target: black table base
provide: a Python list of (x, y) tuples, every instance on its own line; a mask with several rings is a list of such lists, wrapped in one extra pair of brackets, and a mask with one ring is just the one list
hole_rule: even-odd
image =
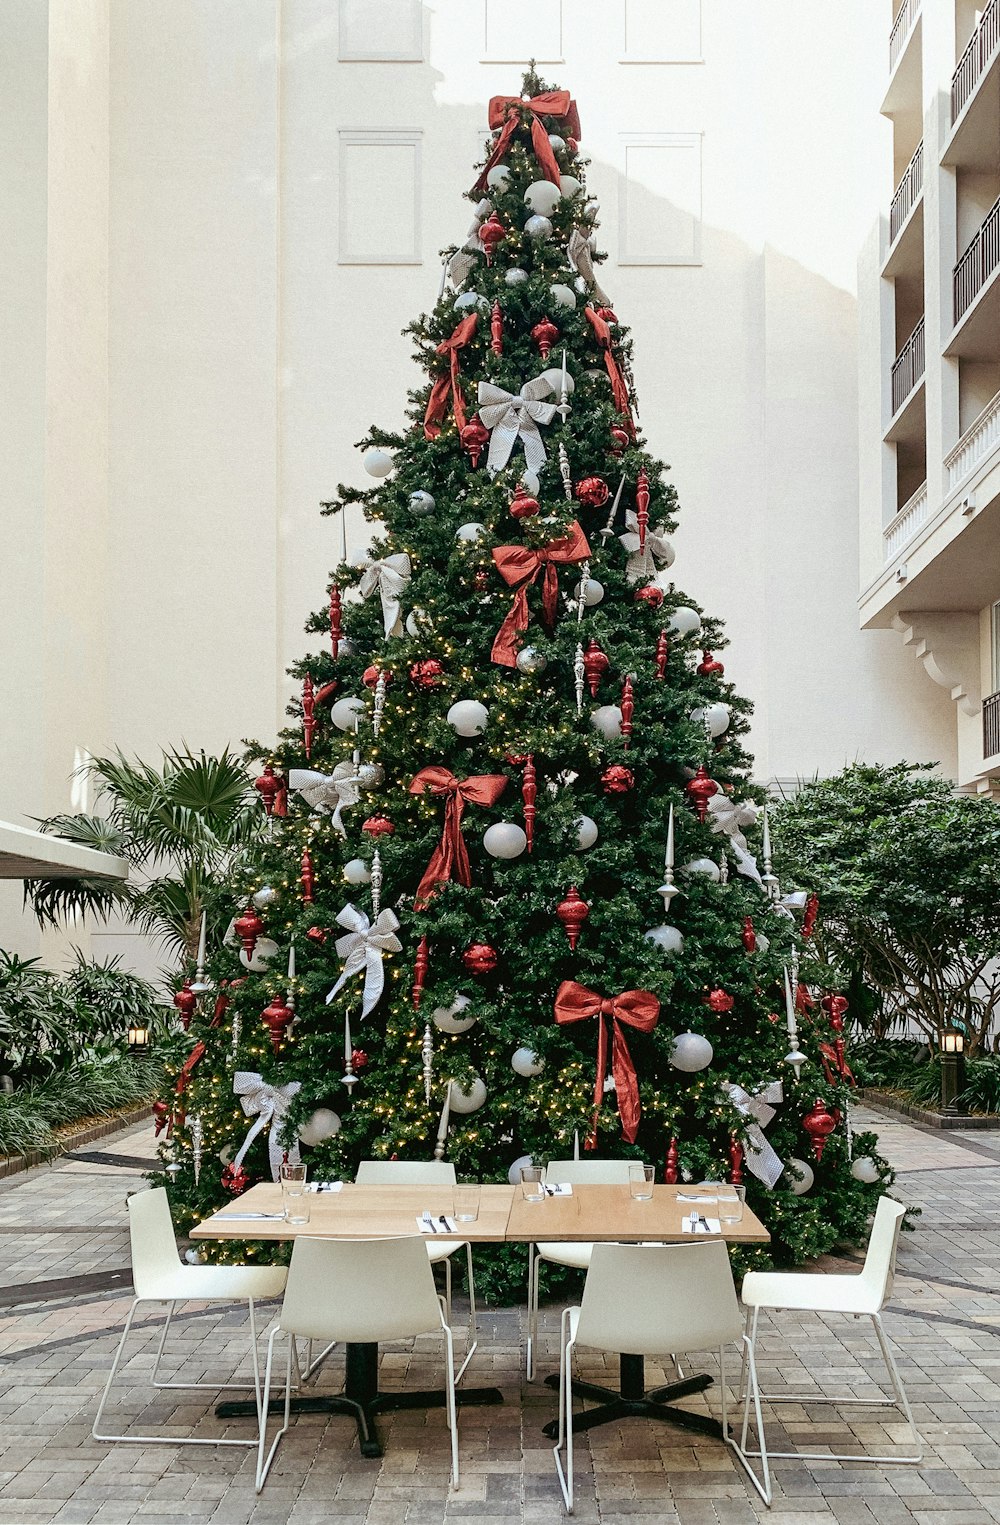
[[(346, 1377), (344, 1391), (338, 1395), (292, 1396), (290, 1403), (290, 1414), (317, 1413), (347, 1414), (356, 1421), (361, 1452), (366, 1458), (379, 1458), (384, 1454), (374, 1421), (376, 1415), (392, 1411), (446, 1406), (447, 1397), (445, 1389), (380, 1392), (378, 1388), (378, 1345), (374, 1343), (346, 1345)], [(503, 1396), (498, 1388), (456, 1388), (457, 1406), (492, 1405), (503, 1403)], [(215, 1411), (219, 1418), (256, 1417), (256, 1407), (253, 1402), (228, 1401), (218, 1404)], [(269, 1415), (283, 1416), (284, 1398), (271, 1398), (268, 1407)]]
[[(600, 1425), (631, 1417), (639, 1417), (666, 1420), (689, 1430), (724, 1439), (721, 1423), (711, 1417), (692, 1413), (672, 1406), (672, 1401), (704, 1390), (713, 1384), (713, 1378), (705, 1373), (673, 1382), (648, 1392), (645, 1388), (644, 1358), (640, 1355), (620, 1354), (620, 1392), (589, 1382), (574, 1380), (571, 1386), (575, 1395), (596, 1400), (600, 1407), (573, 1414), (573, 1433), (579, 1433)], [(558, 1418), (543, 1426), (543, 1433), (553, 1440), (558, 1437)], [(558, 1389), (560, 1377), (556, 1374), (545, 1379), (547, 1385)]]

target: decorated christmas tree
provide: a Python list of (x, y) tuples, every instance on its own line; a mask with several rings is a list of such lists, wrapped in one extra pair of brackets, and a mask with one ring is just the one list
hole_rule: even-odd
[[(804, 1258), (859, 1233), (888, 1174), (869, 1137), (851, 1137), (843, 998), (810, 993), (809, 934), (817, 909), (805, 891), (782, 897), (744, 741), (751, 707), (724, 678), (722, 629), (672, 583), (677, 497), (640, 435), (628, 333), (601, 286), (597, 203), (588, 196), (575, 103), (529, 73), (520, 96), (491, 101), (489, 153), (470, 190), (474, 225), (462, 247), (448, 251), (436, 308), (410, 327), (428, 382), (412, 395), (403, 433), (372, 428), (358, 448), (376, 485), (323, 506), (339, 523), (341, 556), (309, 629), (326, 643), (292, 670), (302, 693), (278, 746), (250, 748), (269, 825), (257, 858), (244, 861), (212, 910), (221, 939), (176, 998), (189, 1024), (171, 1095), (159, 1104), (164, 1159), (179, 1220), (190, 1223), (300, 1150), (318, 1178), (348, 1177), (362, 1158), (452, 1159), (462, 1179), (503, 1180), (523, 1162), (589, 1151), (656, 1162), (660, 1179), (742, 1179), (780, 1258)], [(345, 504), (362, 504), (372, 544), (352, 549), (343, 534)]]

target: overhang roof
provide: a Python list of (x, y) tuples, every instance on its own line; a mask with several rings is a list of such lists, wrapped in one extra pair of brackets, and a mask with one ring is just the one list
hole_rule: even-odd
[(128, 876), (128, 864), (126, 859), (76, 844), (66, 839), (0, 821), (0, 879), (20, 879), (50, 877), (95, 877), (125, 880)]

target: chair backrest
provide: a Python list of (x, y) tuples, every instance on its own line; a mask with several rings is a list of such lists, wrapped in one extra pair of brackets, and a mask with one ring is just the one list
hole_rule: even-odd
[(328, 1240), (299, 1237), (294, 1243), (279, 1322), (281, 1329), (301, 1337), (348, 1343), (367, 1343), (413, 1336), (441, 1329), (442, 1316), (424, 1240), (415, 1237), (375, 1240)]
[(869, 1241), (861, 1279), (871, 1297), (874, 1311), (878, 1311), (891, 1296), (897, 1249), (905, 1208), (902, 1204), (886, 1196), (881, 1196), (878, 1203)]
[(162, 1187), (136, 1192), (127, 1199), (133, 1280), (136, 1297), (154, 1297), (162, 1287), (165, 1276), (177, 1279), (181, 1269), (166, 1190)]
[(630, 1161), (615, 1159), (593, 1159), (583, 1160), (573, 1159), (560, 1161), (550, 1161), (545, 1171), (545, 1180), (555, 1183), (606, 1185), (628, 1184)]
[(608, 1351), (652, 1355), (711, 1349), (741, 1338), (743, 1325), (726, 1244), (722, 1240), (686, 1245), (595, 1245), (582, 1299), (577, 1338), (579, 1344)]
[(454, 1164), (437, 1160), (417, 1161), (364, 1160), (359, 1163), (355, 1178), (356, 1184), (437, 1185), (456, 1184), (456, 1173)]

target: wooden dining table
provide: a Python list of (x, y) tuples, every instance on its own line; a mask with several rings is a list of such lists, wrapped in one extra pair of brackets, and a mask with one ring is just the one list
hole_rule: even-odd
[[(576, 1242), (581, 1243), (692, 1243), (705, 1236), (685, 1234), (683, 1221), (702, 1211), (690, 1186), (655, 1186), (650, 1200), (633, 1200), (627, 1185), (573, 1185), (572, 1194), (527, 1201), (520, 1189), (505, 1185), (482, 1185), (478, 1218), (439, 1236), (453, 1242), (490, 1243)], [(418, 1235), (418, 1220), (427, 1212), (434, 1221), (455, 1217), (451, 1185), (344, 1184), (340, 1190), (309, 1193), (310, 1222), (294, 1225), (283, 1218), (280, 1186), (261, 1182), (192, 1229), (191, 1240), (293, 1240), (299, 1236), (338, 1239), (379, 1238)], [(661, 1419), (716, 1436), (722, 1435), (719, 1422), (675, 1406), (675, 1400), (706, 1389), (714, 1379), (704, 1372), (646, 1391), (643, 1356), (621, 1353), (619, 1391), (575, 1379), (573, 1391), (599, 1405), (574, 1415), (574, 1431), (632, 1416)], [(293, 1412), (341, 1412), (355, 1417), (364, 1456), (383, 1454), (373, 1420), (377, 1414), (399, 1409), (444, 1406), (445, 1389), (381, 1392), (378, 1387), (378, 1345), (347, 1344), (344, 1394), (297, 1396), (292, 1400)], [(764, 1244), (771, 1238), (761, 1221), (747, 1208), (741, 1222), (723, 1226), (722, 1237), (733, 1243)], [(498, 1387), (462, 1388), (456, 1394), (459, 1405), (498, 1404), (504, 1400)], [(256, 1416), (254, 1403), (224, 1402), (215, 1410), (220, 1417)], [(284, 1411), (282, 1398), (271, 1402), (271, 1412)], [(550, 1438), (556, 1434), (556, 1420), (543, 1427)], [(544, 1379), (551, 1386), (559, 1386), (557, 1373)]]

